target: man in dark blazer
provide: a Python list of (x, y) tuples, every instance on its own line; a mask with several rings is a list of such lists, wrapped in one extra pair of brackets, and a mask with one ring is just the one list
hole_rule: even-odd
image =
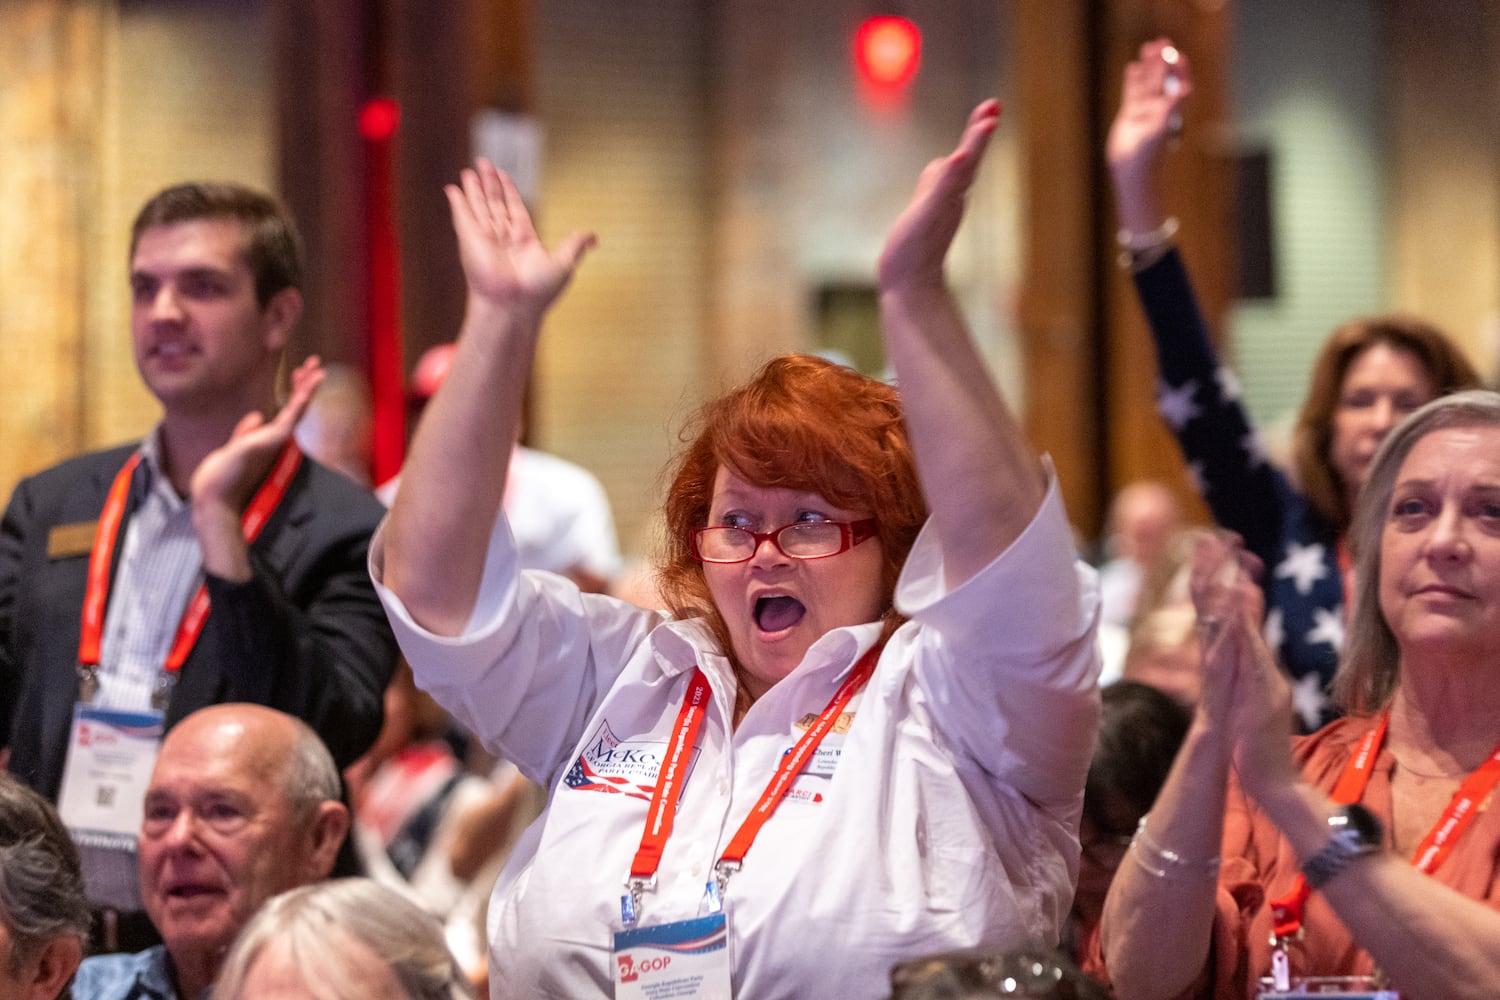
[(56, 800), (74, 736), (74, 708), (79, 703), (123, 711), (160, 709), (166, 729), (197, 708), (221, 702), (257, 702), (305, 719), (327, 744), (341, 768), (368, 749), (380, 729), (383, 691), (395, 664), (396, 647), (366, 571), (366, 544), (384, 509), (367, 491), (297, 452), (291, 435), (322, 375), (316, 358), (293, 371), (288, 401), (277, 407), (277, 384), (284, 349), (302, 310), (300, 251), (291, 219), (274, 199), (235, 184), (191, 184), (168, 188), (149, 201), (136, 218), (131, 243), (132, 340), (138, 372), (162, 407), (162, 420), (143, 442), (77, 457), (25, 480), (17, 487), (0, 524), (0, 741), (16, 777)]

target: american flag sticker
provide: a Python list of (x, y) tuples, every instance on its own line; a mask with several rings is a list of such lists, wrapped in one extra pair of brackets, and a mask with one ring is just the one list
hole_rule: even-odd
[[(621, 739), (614, 735), (607, 721), (602, 722), (564, 777), (563, 784), (568, 789), (626, 795), (647, 801), (651, 799), (668, 742), (665, 738)], [(689, 778), (700, 751), (696, 746), (691, 751), (686, 773)]]

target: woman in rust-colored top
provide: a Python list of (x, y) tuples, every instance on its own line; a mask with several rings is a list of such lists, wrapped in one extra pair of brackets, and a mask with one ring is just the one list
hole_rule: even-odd
[(1194, 552), (1193, 587), (1205, 649), (1204, 694), (1186, 742), (1157, 803), (1141, 825), (1106, 902), (1101, 942), (1107, 970), (1119, 998), (1255, 997), (1265, 976), (1283, 990), (1306, 977), (1363, 975), (1400, 992), (1402, 999), (1500, 996), (1500, 818), (1490, 806), (1500, 767), (1500, 440), (1500, 394), (1472, 391), (1438, 399), (1415, 413), (1389, 436), (1376, 457), (1352, 526), (1360, 588), (1335, 692), (1351, 715), (1289, 745), (1290, 689), (1258, 631), (1262, 599), (1247, 558), (1233, 537), (1205, 537)]

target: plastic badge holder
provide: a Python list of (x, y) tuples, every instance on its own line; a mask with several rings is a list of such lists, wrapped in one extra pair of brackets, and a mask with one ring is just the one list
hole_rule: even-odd
[(1272, 980), (1268, 977), (1262, 979), (1258, 1000), (1291, 1000), (1311, 997), (1320, 1000), (1402, 1000), (1398, 991), (1379, 987), (1372, 976), (1328, 976), (1301, 978), (1287, 991), (1276, 991)]

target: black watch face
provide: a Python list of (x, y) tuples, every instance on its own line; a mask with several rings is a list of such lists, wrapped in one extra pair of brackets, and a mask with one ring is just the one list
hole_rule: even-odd
[(1358, 803), (1344, 807), (1343, 811), (1348, 827), (1356, 833), (1364, 846), (1377, 847), (1382, 846), (1383, 832), (1381, 822), (1367, 809)]

